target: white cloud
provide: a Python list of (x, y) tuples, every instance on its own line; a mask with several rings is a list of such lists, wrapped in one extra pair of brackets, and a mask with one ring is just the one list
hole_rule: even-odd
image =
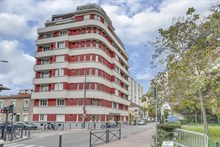
[[(105, 4), (102, 5), (102, 6), (112, 20), (113, 24), (115, 27), (118, 34), (126, 44), (135, 45), (137, 45), (145, 43), (146, 41), (154, 39), (157, 34), (159, 28), (165, 28), (172, 24), (172, 18), (175, 17), (184, 16), (186, 11), (190, 7), (195, 7), (197, 12), (201, 14), (203, 16), (208, 14), (211, 2), (215, 2), (216, 0), (209, 1), (201, 0), (201, 2), (200, 2), (193, 0), (184, 0), (180, 1), (168, 0), (164, 0), (159, 6), (157, 11), (152, 7), (141, 7), (141, 10), (139, 6), (140, 3), (136, 3), (133, 1), (128, 1), (128, 6), (130, 6), (129, 12), (124, 14), (123, 10), (126, 11), (118, 5), (116, 6), (112, 6)], [(129, 17), (129, 13), (134, 13), (134, 15), (130, 16)], [(134, 11), (132, 7), (132, 6), (134, 5)]]
[[(24, 0), (20, 1), (16, 0), (11, 1), (5, 0), (0, 0), (0, 35), (1, 33), (0, 42), (0, 59), (10, 60), (8, 64), (0, 63), (0, 68), (3, 67), (4, 71), (0, 75), (0, 80), (7, 84), (9, 86), (14, 89), (18, 89), (26, 86), (30, 88), (32, 85), (34, 58), (28, 54), (33, 54), (35, 48), (28, 48), (26, 43), (34, 44), (37, 34), (36, 29), (42, 27), (47, 19), (50, 19), (52, 15), (66, 13), (75, 12), (77, 6), (89, 3), (100, 3), (103, 8), (112, 21), (118, 35), (125, 45), (129, 47), (130, 62), (131, 64), (130, 70), (135, 79), (140, 80), (150, 80), (153, 76), (152, 70), (146, 70), (151, 65), (144, 63), (146, 62), (145, 58), (149, 60), (150, 56), (143, 53), (143, 47), (146, 42), (153, 39), (158, 35), (157, 33), (159, 28), (165, 28), (171, 25), (173, 16), (174, 17), (184, 16), (186, 11), (190, 7), (195, 7), (196, 11), (203, 16), (208, 14), (210, 4), (219, 1), (217, 0), (164, 0), (159, 4), (160, 0), (148, 0), (146, 3), (145, 0), (122, 0), (112, 1), (84, 0), (80, 1), (66, 0)], [(27, 42), (21, 42), (25, 40)]]
[(150, 71), (149, 69), (145, 68), (143, 70), (138, 73), (135, 77), (135, 79), (140, 80), (148, 80), (148, 81), (152, 79), (153, 77), (153, 76)]
[(34, 76), (33, 67), (35, 63), (35, 58), (24, 52), (22, 46), (18, 41), (14, 40), (10, 41), (6, 40), (2, 40), (0, 43), (1, 50), (0, 51), (0, 59), (3, 60), (7, 60), (8, 62), (9, 63), (4, 63), (0, 62), (0, 83), (13, 89), (13, 91), (4, 91), (1, 93), (13, 93), (19, 89), (18, 87), (28, 88), (32, 88), (32, 80)]

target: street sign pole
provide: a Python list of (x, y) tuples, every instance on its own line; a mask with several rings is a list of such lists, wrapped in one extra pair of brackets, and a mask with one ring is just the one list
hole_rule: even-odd
[(6, 134), (7, 130), (8, 116), (8, 107), (3, 108), (6, 110), (6, 120), (4, 128), (3, 139), (5, 142), (6, 140)]
[(157, 98), (156, 91), (156, 87), (154, 87), (154, 96), (156, 104), (154, 105), (156, 105), (155, 108), (155, 117), (156, 121), (155, 119), (156, 123), (156, 127), (155, 125), (156, 129), (156, 138), (155, 136), (156, 147), (157, 147), (157, 139), (158, 135), (157, 130)]
[(86, 95), (86, 70), (85, 72), (84, 75), (85, 73), (84, 86), (84, 92), (83, 105), (83, 119), (82, 117), (83, 125), (83, 129), (85, 129), (85, 125), (86, 113), (85, 105), (86, 101), (85, 103)]

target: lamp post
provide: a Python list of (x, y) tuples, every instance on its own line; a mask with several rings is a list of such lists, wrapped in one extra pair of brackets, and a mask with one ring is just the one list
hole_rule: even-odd
[(83, 105), (83, 114), (82, 121), (83, 129), (85, 129), (85, 125), (86, 113), (86, 108), (85, 110), (86, 104), (85, 106), (86, 100), (85, 102), (86, 96), (86, 70), (84, 73), (85, 76), (84, 81), (84, 92)]
[(155, 117), (156, 121), (155, 119), (156, 123), (156, 127), (155, 125), (156, 129), (156, 138), (155, 136), (156, 147), (157, 147), (157, 135), (158, 137), (157, 130), (157, 98), (156, 91), (156, 87), (154, 87), (154, 96), (156, 104), (154, 105), (156, 105), (155, 108)]

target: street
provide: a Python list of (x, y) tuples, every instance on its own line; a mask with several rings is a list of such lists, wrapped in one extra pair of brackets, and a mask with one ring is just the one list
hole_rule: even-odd
[[(3, 147), (54, 147), (59, 146), (59, 137), (60, 131), (42, 131), (38, 130), (35, 132), (33, 132), (30, 139), (20, 141), (18, 142), (8, 143)], [(61, 131), (62, 135), (62, 147), (88, 147), (89, 145), (89, 130), (72, 130), (70, 131)], [(154, 129), (154, 125), (153, 124), (149, 124), (145, 126), (126, 126), (122, 128), (122, 134), (121, 132), (122, 138), (119, 142), (123, 142), (123, 140), (129, 137), (134, 136), (137, 134), (150, 130), (151, 134), (153, 134)], [(107, 144), (111, 146), (111, 143), (113, 143), (116, 141), (113, 141)], [(145, 140), (151, 136), (151, 135), (146, 135), (146, 139)], [(105, 144), (104, 142), (103, 146)]]

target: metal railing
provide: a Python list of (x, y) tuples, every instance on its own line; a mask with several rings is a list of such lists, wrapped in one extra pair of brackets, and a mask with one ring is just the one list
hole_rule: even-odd
[(186, 147), (208, 147), (208, 136), (206, 134), (202, 133), (195, 132), (181, 129), (176, 129), (174, 135), (176, 139), (175, 143), (177, 146)]
[(95, 145), (103, 143), (108, 143), (112, 140), (119, 139), (120, 141), (121, 137), (121, 128), (117, 129), (108, 129), (101, 131), (90, 131), (90, 138), (89, 147), (95, 146)]

